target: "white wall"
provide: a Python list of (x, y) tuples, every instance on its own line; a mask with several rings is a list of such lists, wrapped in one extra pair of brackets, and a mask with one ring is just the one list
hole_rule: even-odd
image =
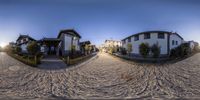
[(140, 34), (139, 36), (139, 40), (138, 41), (134, 41), (134, 37), (131, 38), (132, 50), (133, 50), (132, 53), (137, 54), (139, 54), (139, 45), (142, 43), (148, 43), (150, 47), (151, 46), (154, 44), (158, 43), (161, 48), (161, 54), (167, 54), (167, 34), (165, 34), (165, 38), (163, 39), (158, 39), (158, 33), (151, 33), (150, 39), (144, 39), (144, 34)]
[(27, 49), (27, 44), (22, 44), (21, 47), (22, 51), (25, 51), (26, 53)]
[(139, 54), (139, 45), (142, 43), (148, 43), (150, 47), (151, 46), (154, 44), (158, 43), (161, 48), (161, 54), (165, 54), (169, 53), (167, 51), (167, 33), (163, 34), (165, 35), (165, 38), (163, 39), (158, 39), (158, 33), (151, 33), (150, 35), (150, 39), (144, 39), (144, 34), (139, 34), (139, 40), (135, 41), (134, 39), (134, 35), (132, 38), (131, 36), (131, 42), (128, 42), (128, 39), (124, 40), (127, 42), (124, 44), (123, 43), (123, 47), (127, 49), (127, 44), (131, 43), (132, 45), (132, 51), (131, 53), (135, 54)]
[[(183, 42), (183, 41), (180, 37), (175, 34), (171, 34), (173, 35), (170, 35), (170, 50), (182, 44)], [(174, 40), (175, 41), (175, 45), (172, 45), (172, 41)], [(178, 41), (178, 45), (176, 45), (176, 41)]]
[(67, 50), (71, 50), (71, 45), (72, 37), (69, 35), (65, 34), (64, 37), (64, 50), (67, 51)]
[[(77, 37), (75, 38), (73, 36), (66, 34), (64, 35), (64, 50), (71, 50), (71, 44), (75, 45), (76, 46), (76, 50), (80, 50), (79, 44), (78, 41), (79, 41), (79, 38)], [(74, 38), (72, 42), (72, 38)], [(73, 42), (73, 43), (72, 43)]]
[(79, 43), (78, 44), (79, 37), (78, 39), (77, 37), (73, 39), (73, 45), (77, 46), (76, 47), (76, 50), (80, 50)]

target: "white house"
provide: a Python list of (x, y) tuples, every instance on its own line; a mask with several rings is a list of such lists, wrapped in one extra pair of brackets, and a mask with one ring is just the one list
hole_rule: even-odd
[(81, 37), (75, 30), (71, 29), (66, 29), (68, 30), (61, 30), (59, 33), (57, 38), (60, 39), (60, 44), (59, 42), (58, 49), (59, 55), (66, 56), (64, 55), (68, 55), (71, 50), (72, 46), (75, 46), (75, 50), (78, 51), (80, 51), (79, 39), (80, 41)]
[(125, 39), (122, 40), (123, 47), (127, 49), (127, 44), (132, 44), (132, 50), (131, 54), (135, 56), (140, 56), (139, 49), (139, 45), (142, 43), (148, 43), (150, 47), (151, 46), (154, 44), (155, 44), (159, 43), (158, 44), (160, 47), (161, 51), (160, 55), (162, 56), (166, 56), (170, 54), (170, 50), (178, 46), (183, 43), (183, 39), (179, 34), (171, 32), (163, 31), (148, 31), (144, 32), (141, 32), (130, 36), (125, 38)]
[(32, 41), (37, 41), (28, 35), (20, 35), (16, 41), (16, 45), (21, 47), (22, 51), (22, 53), (29, 53), (27, 51), (27, 47), (28, 43), (30, 43)]
[(122, 42), (121, 41), (113, 40), (105, 40), (105, 44), (104, 42), (105, 45), (103, 46), (107, 47), (111, 47), (115, 46), (120, 47), (122, 46)]

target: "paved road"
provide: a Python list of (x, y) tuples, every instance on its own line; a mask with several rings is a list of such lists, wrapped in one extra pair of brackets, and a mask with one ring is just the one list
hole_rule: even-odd
[(52, 97), (77, 98), (138, 98), (175, 98), (177, 97), (192, 98), (196, 97), (197, 99), (200, 95), (200, 54), (197, 54), (194, 56), (177, 63), (173, 64), (157, 65), (130, 63), (112, 57), (106, 54), (98, 54), (98, 58), (93, 59), (85, 64), (79, 66), (58, 70), (43, 70), (27, 66), (19, 62), (3, 53), (0, 53), (0, 95), (30, 97), (34, 98), (41, 97)]

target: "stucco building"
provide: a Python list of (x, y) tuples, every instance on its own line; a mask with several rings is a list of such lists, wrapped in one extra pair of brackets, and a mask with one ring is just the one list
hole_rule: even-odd
[(122, 40), (122, 43), (123, 47), (127, 49), (127, 45), (130, 44), (132, 44), (132, 50), (131, 54), (135, 56), (140, 56), (139, 49), (139, 45), (142, 43), (148, 43), (150, 47), (151, 46), (154, 44), (158, 44), (160, 47), (161, 53), (160, 51), (161, 56), (166, 56), (170, 54), (170, 50), (180, 45), (184, 42), (183, 38), (178, 34), (176, 33), (164, 31), (148, 31), (144, 32), (141, 32), (127, 37)]

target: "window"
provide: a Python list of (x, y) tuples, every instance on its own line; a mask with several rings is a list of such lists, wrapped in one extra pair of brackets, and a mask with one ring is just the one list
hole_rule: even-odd
[(134, 38), (135, 41), (139, 40), (139, 35), (135, 35)]
[(144, 33), (144, 39), (150, 39), (150, 33), (146, 33), (145, 35)]
[(127, 41), (123, 40), (123, 44), (127, 43), (125, 42)]
[(173, 39), (172, 41), (172, 45), (175, 45), (175, 41)]
[(128, 42), (131, 42), (131, 37), (129, 37), (128, 40)]
[(23, 42), (26, 42), (26, 38), (25, 39), (24, 37)]
[(178, 41), (176, 41), (176, 45), (178, 45)]
[(158, 33), (158, 38), (160, 39), (164, 39), (165, 37), (164, 33)]

